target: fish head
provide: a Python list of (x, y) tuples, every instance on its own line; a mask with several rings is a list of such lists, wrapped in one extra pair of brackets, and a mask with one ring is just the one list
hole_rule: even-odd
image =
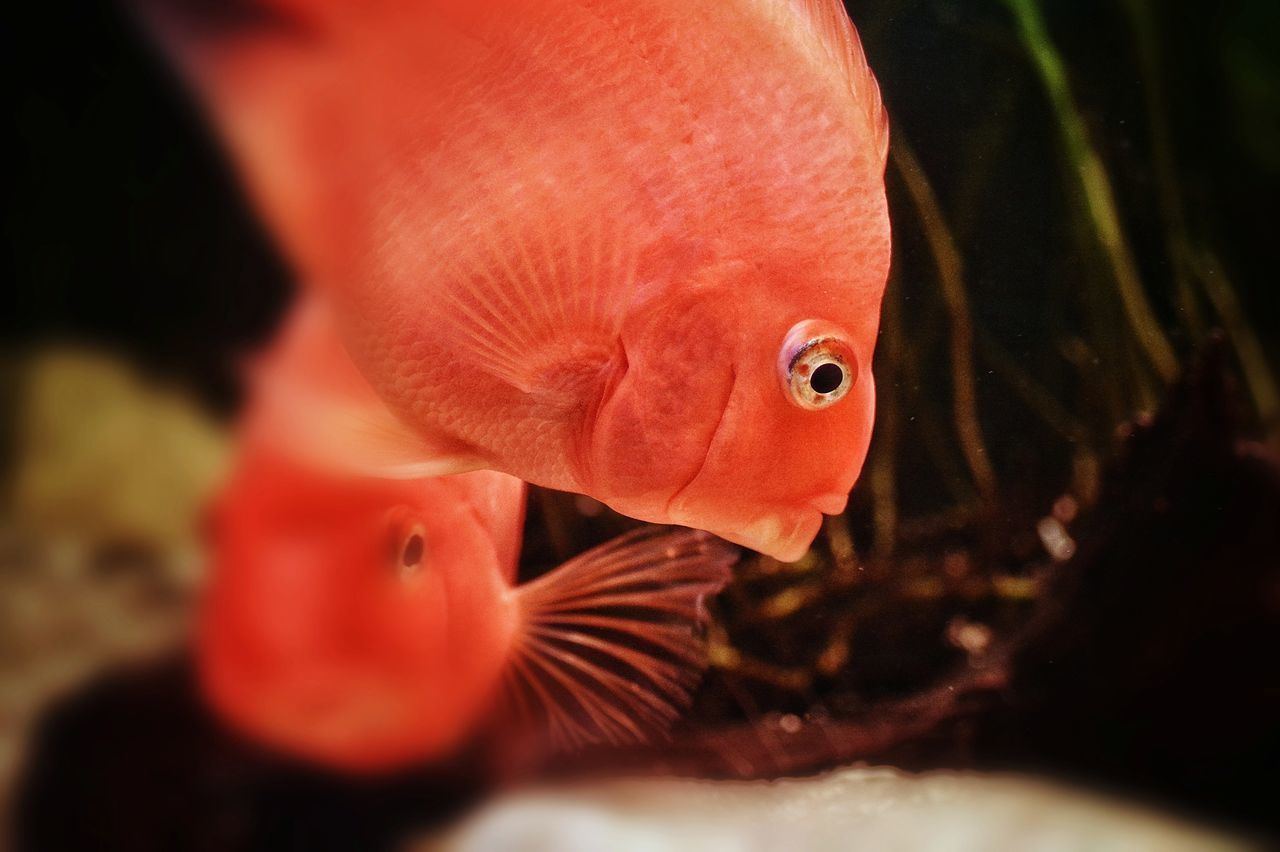
[(879, 303), (887, 270), (882, 263), (849, 285), (798, 282), (803, 266), (784, 265), (772, 270), (758, 264), (733, 264), (716, 269), (705, 286), (686, 288), (682, 297), (662, 299), (638, 312), (622, 333), (627, 363), (594, 423), (594, 485), (614, 509), (646, 520), (694, 527), (785, 561), (800, 559), (818, 532), (824, 514), (842, 513), (866, 456), (872, 432), (875, 398), (871, 362), (878, 325)]
[(213, 577), (202, 609), (199, 648), (201, 680), (212, 705), (238, 729), (277, 748), (347, 770), (376, 771), (443, 753), (466, 736), (493, 688), (506, 656), (511, 628), (503, 604), (505, 589), (490, 529), (472, 508), (471, 499), (484, 489), (482, 478), (471, 475), (419, 481), (377, 480), (303, 468), (281, 459), (246, 458), (220, 498), (212, 531)]

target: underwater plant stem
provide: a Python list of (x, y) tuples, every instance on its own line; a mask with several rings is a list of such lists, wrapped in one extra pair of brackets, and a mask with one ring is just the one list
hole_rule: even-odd
[(920, 387), (920, 369), (913, 352), (904, 352), (903, 363), (904, 384), (913, 390), (910, 406), (904, 406), (906, 416), (904, 426), (909, 422), (918, 430), (920, 444), (941, 475), (940, 479), (956, 503), (966, 505), (975, 503), (979, 500), (968, 476), (960, 464), (955, 461), (949, 451), (950, 441), (938, 424), (941, 418), (937, 416), (932, 404), (933, 397), (918, 392)]
[(992, 500), (997, 486), (995, 473), (990, 461), (977, 412), (977, 400), (973, 350), (973, 329), (963, 275), (963, 262), (933, 189), (912, 150), (898, 137), (891, 149), (891, 158), (914, 202), (937, 268), (940, 287), (951, 323), (950, 358), (953, 389), (953, 415), (962, 450), (977, 490), (984, 500)]
[(1067, 441), (1074, 444), (1087, 440), (1088, 432), (1084, 424), (1069, 411), (1050, 391), (1023, 369), (1016, 356), (1003, 347), (993, 336), (979, 329), (977, 337), (979, 355), (990, 364), (1024, 402), (1030, 410), (1036, 414), (1051, 428)]
[(875, 432), (867, 474), (873, 509), (873, 552), (878, 559), (887, 559), (892, 553), (896, 544), (898, 515), (897, 502), (897, 455), (899, 439), (902, 386), (903, 331), (901, 321), (901, 282), (894, 266), (882, 304), (880, 349), (877, 355), (877, 411)]
[(822, 527), (835, 565), (835, 571), (842, 576), (855, 578), (859, 575), (860, 560), (853, 539), (848, 517), (843, 514), (825, 517)]
[(1067, 154), (1078, 176), (1095, 234), (1103, 249), (1116, 283), (1125, 313), (1148, 362), (1165, 383), (1173, 382), (1178, 369), (1176, 356), (1158, 321), (1145, 293), (1135, 260), (1125, 236), (1109, 178), (1099, 153), (1090, 141), (1086, 125), (1071, 91), (1063, 61), (1049, 37), (1036, 0), (1003, 0), (1014, 15), (1047, 94), (1062, 135)]
[(1270, 368), (1262, 346), (1248, 321), (1234, 289), (1214, 254), (1208, 250), (1203, 250), (1192, 256), (1197, 275), (1205, 292), (1230, 336), (1259, 416), (1268, 427), (1274, 427), (1280, 416), (1280, 398), (1275, 377)]
[(714, 666), (722, 671), (730, 672), (735, 676), (723, 678), (723, 682), (748, 718), (757, 718), (762, 714), (748, 691), (739, 691), (741, 678), (766, 683), (780, 690), (802, 694), (809, 692), (812, 687), (812, 674), (807, 668), (783, 666), (762, 660), (735, 649), (726, 654), (722, 665), (713, 661)]
[(1124, 0), (1123, 5), (1134, 34), (1143, 71), (1145, 96), (1152, 157), (1161, 212), (1164, 223), (1175, 292), (1184, 324), (1193, 337), (1203, 336), (1205, 324), (1192, 284), (1188, 261), (1189, 240), (1184, 207), (1178, 191), (1176, 156), (1173, 142), (1169, 130), (1168, 107), (1161, 63), (1161, 48), (1154, 19), (1152, 0)]
[(1138, 412), (1154, 413), (1159, 406), (1159, 392), (1148, 369), (1140, 344), (1132, 338), (1127, 338), (1122, 341), (1123, 356), (1120, 369), (1129, 375), (1128, 381), (1136, 396)]
[(976, 224), (989, 214), (986, 202), (1001, 195), (991, 191), (992, 176), (1009, 140), (1010, 123), (1007, 117), (1012, 114), (1015, 93), (1022, 87), (1009, 86), (992, 93), (992, 103), (976, 127), (967, 133), (961, 161), (966, 164), (954, 190), (952, 208), (955, 212), (952, 218), (951, 229), (959, 244), (965, 244), (971, 235)]

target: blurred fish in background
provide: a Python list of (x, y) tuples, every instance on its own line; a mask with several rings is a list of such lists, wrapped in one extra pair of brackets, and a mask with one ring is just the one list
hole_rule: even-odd
[(541, 734), (551, 747), (570, 748), (593, 741), (628, 742), (663, 733), (686, 703), (706, 660), (698, 629), (706, 611), (703, 601), (726, 583), (737, 549), (699, 531), (665, 528), (640, 529), (591, 550), (527, 584), (514, 587), (524, 517), (525, 483), (504, 473), (481, 471), (420, 479), (384, 479), (310, 464), (290, 433), (273, 431), (296, 396), (278, 397), (309, 373), (344, 374), (357, 397), (370, 395), (317, 306), (305, 302), (287, 319), (279, 339), (254, 367), (253, 392), (238, 428), (236, 468), (216, 496), (209, 520), (210, 579), (201, 612), (198, 647), (200, 681), (213, 706), (234, 726), (270, 744), (344, 770), (382, 771), (448, 755), (484, 727), (496, 702), (507, 702), (507, 721), (547, 727)]
[(510, 587), (515, 561), (501, 562), (481, 507), (496, 502), (519, 522), (524, 494), (517, 479), (489, 471), (418, 480), (388, 480), (327, 475), (256, 450), (248, 451), (220, 500), (213, 538), (213, 572), (200, 624), (200, 676), (207, 696), (230, 723), (270, 744), (332, 766), (359, 772), (381, 771), (447, 755), (484, 726), (496, 701), (507, 701), (508, 723), (547, 726), (541, 738), (563, 749), (593, 742), (630, 742), (661, 734), (686, 703), (706, 658), (697, 632), (705, 598), (725, 584), (736, 552), (703, 532), (644, 527), (585, 553), (527, 585)]
[[(795, 563), (751, 556), (710, 610), (708, 675), (669, 742), (567, 755), (558, 772), (761, 778), (818, 772), (859, 760), (917, 770), (1007, 770), (1068, 779), (1118, 799), (1138, 797), (1161, 809), (1273, 838), (1277, 832), (1270, 775), (1280, 752), (1277, 644), (1280, 640), (1278, 336), (1269, 209), (1280, 188), (1280, 13), (1268, 0), (1233, 0), (1225, 4), (1032, 0), (861, 0), (849, 4), (893, 121), (886, 182), (895, 248), (874, 363), (878, 413), (862, 483)], [(95, 3), (74, 18), (24, 6), (3, 27), (8, 134), (21, 151), (10, 163), (6, 231), (14, 310), (0, 312), (4, 336), (3, 730), (18, 836), (37, 848), (154, 848), (175, 837), (205, 848), (397, 848), (428, 823), (449, 819), (473, 783), (465, 762), (356, 785), (260, 755), (208, 716), (185, 663), (186, 628), (201, 581), (200, 510), (226, 472), (243, 362), (279, 325), (290, 278), (198, 115), (124, 9)], [(984, 776), (945, 775), (870, 788), (857, 776), (803, 788), (734, 787), (723, 825), (732, 833), (755, 823), (738, 814), (822, 811), (814, 835), (864, 806), (891, 816), (850, 826), (908, 838), (978, 836), (994, 849), (1026, 810), (966, 804), (967, 821), (933, 801), (987, 802)], [(527, 581), (634, 526), (597, 500), (532, 487), (518, 580)], [(1016, 777), (998, 799), (1073, 814), (1072, 796)], [(640, 837), (670, 836), (689, 816), (669, 804), (652, 807)], [(1224, 841), (1172, 823), (1188, 848), (1223, 848)], [(520, 836), (532, 839), (543, 813), (514, 804)], [(1124, 829), (1086, 808), (1082, 823)], [(684, 793), (649, 780), (655, 799)], [(228, 4), (228, 26), (254, 4)]]

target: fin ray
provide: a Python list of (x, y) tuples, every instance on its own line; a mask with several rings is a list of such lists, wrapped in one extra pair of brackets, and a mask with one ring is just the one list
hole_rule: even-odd
[(647, 690), (634, 688), (634, 683), (625, 679), (621, 676), (570, 652), (564, 651), (554, 655), (559, 659), (570, 659), (573, 666), (579, 669), (585, 686), (592, 687), (591, 678), (614, 695), (621, 696), (635, 695), (641, 701), (632, 709), (657, 724), (669, 724), (677, 712), (671, 705), (667, 704)]
[(474, 219), (465, 245), (456, 245), (442, 260), (441, 306), (450, 309), (451, 346), (473, 355), (471, 360), (497, 378), (525, 393), (533, 392), (549, 369), (567, 361), (590, 359), (603, 363), (616, 352), (622, 316), (622, 302), (607, 298), (609, 292), (623, 292), (635, 280), (636, 255), (625, 244), (620, 225), (592, 222), (567, 204), (566, 200), (547, 190), (529, 186), (525, 203), (549, 211), (534, 223), (514, 212), (493, 210)]
[(540, 710), (546, 717), (554, 746), (572, 748), (602, 741), (613, 743), (635, 742), (664, 731), (679, 716), (706, 664), (704, 643), (696, 631), (704, 616), (702, 600), (722, 588), (737, 557), (736, 549), (704, 532), (651, 526), (634, 531), (590, 551), (516, 590), (524, 625), (518, 635), (507, 685), (514, 711), (527, 718)]
[[(640, 652), (632, 652), (623, 643), (601, 640), (583, 633), (565, 633), (564, 638), (585, 649), (599, 651), (601, 655), (622, 663), (664, 689), (675, 690), (682, 688), (687, 680), (695, 678), (685, 678), (686, 667), (672, 663), (658, 662), (656, 657)], [(575, 666), (582, 658), (576, 655), (565, 654)]]
[[(602, 615), (594, 615), (572, 612), (547, 620), (557, 625), (565, 625), (591, 627), (626, 633), (634, 633), (635, 620), (618, 616)], [(676, 656), (682, 656), (691, 652), (684, 640), (684, 633), (680, 628), (669, 625), (648, 624), (644, 633), (639, 638), (648, 643), (658, 645), (665, 651)]]
[[(617, 742), (614, 733), (620, 730), (624, 733), (629, 733), (637, 740), (643, 739), (643, 735), (639, 726), (617, 707), (598, 691), (599, 681), (573, 677), (568, 673), (577, 667), (577, 661), (565, 666), (565, 658), (573, 659), (575, 655), (552, 652), (544, 646), (538, 645), (535, 652), (541, 661), (543, 670), (550, 676), (559, 682), (578, 704), (588, 711), (593, 722), (610, 742)], [(595, 737), (588, 732), (584, 732), (587, 742), (595, 741)]]

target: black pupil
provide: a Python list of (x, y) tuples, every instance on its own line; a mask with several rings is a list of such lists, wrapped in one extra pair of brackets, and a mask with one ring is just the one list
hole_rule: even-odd
[(818, 394), (828, 394), (839, 388), (845, 378), (842, 368), (838, 365), (833, 363), (825, 363), (815, 368), (810, 379), (810, 386)]
[(423, 537), (419, 534), (415, 533), (408, 538), (405, 544), (402, 554), (402, 562), (405, 567), (414, 567), (421, 559), (424, 552), (424, 542)]

